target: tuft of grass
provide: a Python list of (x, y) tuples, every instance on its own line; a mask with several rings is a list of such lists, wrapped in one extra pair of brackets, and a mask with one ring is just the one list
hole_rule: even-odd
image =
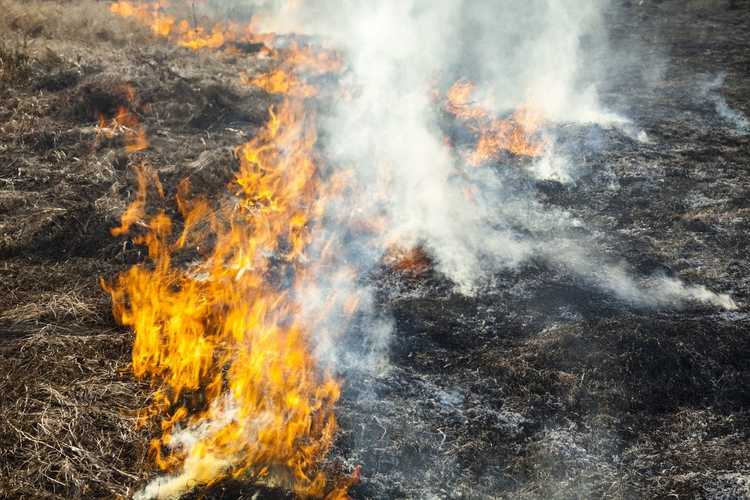
[(27, 50), (26, 42), (12, 45), (4, 41), (0, 41), (0, 82), (8, 84), (21, 83), (26, 81), (31, 77), (32, 63), (32, 59)]
[(56, 42), (68, 44), (76, 42), (93, 44), (110, 43), (116, 46), (122, 46), (134, 41), (144, 41), (150, 38), (149, 29), (111, 14), (108, 9), (109, 3), (92, 0), (0, 0), (0, 35), (6, 37), (11, 33), (26, 40), (39, 41), (44, 45)]

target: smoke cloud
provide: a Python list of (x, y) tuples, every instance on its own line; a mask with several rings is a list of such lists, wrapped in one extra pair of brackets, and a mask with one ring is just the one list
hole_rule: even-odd
[(750, 133), (750, 121), (745, 114), (738, 110), (733, 109), (727, 102), (723, 95), (721, 95), (720, 90), (724, 85), (726, 78), (726, 74), (721, 73), (711, 80), (706, 82), (701, 87), (700, 92), (700, 96), (712, 102), (719, 117), (729, 124), (738, 132), (742, 134)]
[[(676, 306), (689, 301), (701, 301), (732, 309), (732, 300), (701, 287), (690, 287), (673, 278), (648, 277), (643, 285), (620, 266), (602, 265), (576, 245), (571, 229), (582, 224), (563, 211), (542, 206), (535, 201), (535, 190), (508, 186), (496, 170), (467, 167), (445, 143), (431, 89), (464, 78), (474, 79), (482, 90), (492, 95), (495, 113), (502, 114), (524, 106), (534, 106), (550, 124), (583, 123), (622, 127), (636, 135), (628, 120), (602, 107), (597, 96), (597, 62), (608, 48), (602, 15), (608, 2), (584, 0), (563, 3), (547, 1), (470, 2), (411, 0), (398, 2), (307, 2), (291, 15), (278, 16), (269, 29), (313, 34), (344, 53), (348, 66), (347, 78), (354, 90), (351, 98), (337, 103), (323, 125), (328, 135), (327, 157), (338, 164), (354, 166), (358, 186), (366, 187), (357, 195), (359, 206), (345, 208), (366, 217), (387, 217), (387, 230), (369, 242), (369, 247), (384, 249), (389, 242), (426, 247), (436, 260), (439, 269), (465, 294), (475, 293), (499, 269), (513, 267), (527, 259), (540, 256), (576, 272), (625, 301), (644, 306)], [(554, 153), (554, 143), (545, 154), (526, 168), (532, 177), (570, 181), (569, 166), (574, 160)], [(568, 250), (562, 253), (549, 251), (551, 239), (562, 241)], [(366, 199), (380, 198), (380, 203), (361, 203)], [(371, 253), (368, 265), (378, 256)]]

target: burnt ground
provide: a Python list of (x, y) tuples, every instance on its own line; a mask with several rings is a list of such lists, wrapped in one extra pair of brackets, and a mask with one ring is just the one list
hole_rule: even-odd
[[(339, 414), (341, 433), (332, 459), (348, 470), (361, 464), (362, 482), (351, 490), (353, 498), (750, 498), (750, 341), (748, 240), (750, 133), (720, 112), (722, 102), (750, 116), (750, 6), (742, 2), (626, 2), (612, 26), (613, 45), (640, 48), (639, 57), (625, 58), (601, 98), (645, 131), (649, 141), (638, 141), (620, 129), (562, 126), (557, 136), (576, 163), (576, 182), (536, 181), (535, 198), (550, 209), (563, 208), (586, 222), (586, 237), (601, 255), (626, 260), (635, 274), (664, 273), (732, 295), (740, 309), (728, 312), (692, 303), (680, 309), (637, 307), (623, 303), (566, 272), (538, 261), (498, 275), (493, 286), (475, 297), (458, 296), (440, 276), (381, 273), (374, 278), (382, 308), (394, 316), (390, 371), (380, 376), (354, 376), (345, 383)], [(230, 151), (263, 122), (272, 96), (240, 86), (238, 68), (252, 72), (258, 63), (251, 53), (196, 53), (171, 46), (89, 4), (84, 17), (76, 4), (49, 2), (30, 13), (21, 2), (0, 0), (4, 13), (0, 105), (0, 497), (60, 498), (128, 496), (152, 474), (144, 447), (155, 429), (134, 427), (134, 415), (147, 399), (148, 387), (128, 374), (130, 334), (115, 325), (98, 281), (141, 259), (143, 250), (108, 234), (134, 193), (133, 166), (145, 161), (157, 170), (168, 188), (187, 175), (200, 192), (219, 193), (236, 163)], [(125, 103), (147, 128), (152, 147), (129, 155), (123, 150), (122, 137), (107, 138), (95, 133), (98, 113), (112, 114)], [(225, 482), (207, 493), (214, 498), (249, 498), (258, 491), (254, 486)], [(136, 100), (127, 104), (126, 85), (136, 89)], [(710, 85), (723, 73), (724, 85)], [(260, 497), (284, 496), (263, 490)]]

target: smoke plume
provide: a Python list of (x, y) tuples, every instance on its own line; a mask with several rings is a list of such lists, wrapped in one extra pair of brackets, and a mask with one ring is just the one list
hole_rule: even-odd
[[(346, 79), (353, 88), (351, 98), (337, 102), (323, 125), (328, 134), (327, 157), (337, 164), (354, 166), (358, 186), (363, 186), (356, 209), (362, 217), (387, 217), (387, 230), (370, 241), (371, 248), (383, 248), (390, 242), (424, 246), (435, 259), (438, 267), (464, 293), (474, 293), (499, 269), (514, 267), (528, 258), (540, 256), (585, 276), (593, 284), (626, 301), (643, 306), (676, 306), (688, 301), (700, 301), (731, 309), (731, 298), (714, 294), (703, 287), (690, 287), (673, 278), (647, 277), (645, 285), (627, 274), (621, 266), (597, 264), (598, 259), (577, 247), (571, 235), (571, 217), (562, 210), (544, 207), (535, 201), (535, 190), (509, 188), (495, 170), (467, 167), (444, 141), (436, 105), (429, 92), (465, 77), (476, 81), (481, 90), (493, 96), (493, 112), (501, 114), (526, 106), (534, 107), (548, 124), (583, 123), (622, 127), (636, 135), (628, 120), (601, 106), (596, 89), (602, 74), (595, 65), (608, 48), (603, 16), (607, 2), (584, 0), (563, 3), (547, 1), (471, 2), (410, 0), (399, 2), (307, 2), (294, 11), (274, 18), (268, 29), (312, 34), (343, 53), (348, 64)], [(555, 154), (554, 141), (543, 156), (527, 167), (532, 177), (570, 181), (568, 166), (577, 159)], [(567, 249), (562, 253), (548, 250), (552, 239), (563, 241)], [(377, 197), (380, 203), (362, 202)], [(467, 200), (467, 189), (476, 194)]]
[[(295, 291), (318, 341), (316, 355), (326, 366), (377, 371), (384, 366), (390, 322), (379, 316), (372, 293), (363, 283), (363, 277), (380, 262), (384, 253), (394, 246), (425, 248), (439, 270), (463, 294), (473, 294), (489, 283), (497, 271), (514, 268), (530, 258), (540, 258), (564, 268), (626, 302), (645, 307), (678, 307), (693, 300), (729, 309), (736, 307), (730, 296), (715, 294), (702, 286), (689, 286), (672, 277), (631, 277), (625, 266), (604, 263), (594, 251), (583, 249), (589, 242), (573, 236), (584, 223), (562, 209), (553, 209), (538, 202), (533, 182), (521, 182), (526, 178), (551, 178), (570, 183), (569, 166), (577, 159), (556, 154), (553, 126), (569, 123), (624, 127), (627, 133), (627, 119), (602, 107), (596, 90), (602, 73), (595, 68), (607, 46), (603, 17), (605, 2), (598, 0), (509, 0), (504, 2), (444, 0), (274, 2), (274, 1), (221, 1), (225, 13), (248, 10), (258, 15), (261, 28), (268, 32), (304, 34), (341, 53), (347, 65), (338, 84), (347, 91), (328, 97), (319, 117), (326, 169), (351, 171), (350, 189), (333, 195), (307, 256), (321, 262), (315, 287)], [(472, 167), (448, 141), (438, 96), (460, 78), (475, 81), (479, 91), (491, 97), (493, 114), (504, 115), (521, 108), (532, 108), (542, 117), (551, 139), (543, 155), (520, 166), (507, 159), (486, 167)], [(183, 474), (154, 482), (142, 493), (144, 497), (172, 495), (229, 467), (221, 460), (199, 465), (188, 458)], [(353, 299), (368, 325), (364, 349), (355, 354), (338, 344), (335, 335), (348, 320)], [(743, 120), (717, 98), (717, 112), (741, 125)], [(179, 434), (176, 442), (190, 448), (191, 433)], [(365, 224), (377, 225), (377, 230), (355, 230)], [(337, 254), (328, 253), (333, 244)]]
[(741, 134), (745, 134), (750, 133), (750, 121), (745, 114), (738, 110), (733, 109), (728, 103), (720, 91), (724, 85), (726, 78), (726, 74), (721, 73), (711, 80), (703, 84), (700, 89), (700, 96), (712, 102), (719, 117), (732, 126), (735, 130)]

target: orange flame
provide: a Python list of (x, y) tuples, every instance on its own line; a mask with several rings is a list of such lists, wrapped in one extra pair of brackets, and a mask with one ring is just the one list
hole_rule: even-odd
[(337, 73), (341, 71), (343, 63), (340, 57), (336, 52), (329, 50), (314, 49), (309, 46), (301, 47), (298, 43), (293, 42), (286, 51), (284, 58), (286, 64), (300, 71), (317, 74), (332, 73)]
[(252, 78), (243, 75), (243, 80), (248, 84), (272, 93), (290, 94), (299, 97), (315, 97), (318, 93), (318, 88), (306, 82), (302, 76), (317, 76), (341, 71), (343, 64), (338, 54), (333, 51), (321, 49), (314, 49), (309, 46), (301, 47), (295, 42), (286, 48), (274, 50), (273, 55), (281, 62), (276, 69)]
[[(140, 122), (137, 116), (126, 106), (119, 106), (115, 115), (110, 121), (102, 114), (99, 115), (98, 124), (98, 133), (110, 139), (119, 135), (123, 137), (125, 148), (128, 153), (138, 152), (147, 149), (149, 145), (145, 127)], [(128, 103), (132, 104), (135, 99), (135, 90), (130, 86), (126, 85), (121, 89), (125, 95)]]
[[(143, 166), (137, 170), (138, 194), (112, 233), (119, 236), (137, 228), (146, 228), (133, 240), (146, 246), (150, 263), (137, 265), (103, 286), (112, 296), (114, 318), (135, 331), (132, 357), (134, 374), (158, 384), (152, 406), (144, 411), (144, 419), (159, 416), (163, 434), (151, 442), (156, 465), (173, 474), (155, 481), (160, 495), (176, 496), (195, 486), (231, 476), (283, 485), (301, 496), (344, 498), (353, 479), (345, 478), (332, 485), (320, 466), (331, 446), (337, 423), (332, 409), (341, 392), (335, 379), (320, 370), (312, 353), (312, 328), (324, 328), (322, 318), (303, 325), (298, 296), (316, 287), (315, 278), (334, 252), (335, 242), (327, 242), (314, 266), (304, 255), (312, 239), (311, 228), (322, 217), (326, 201), (347, 185), (346, 171), (322, 181), (315, 160), (316, 128), (301, 99), (286, 98), (278, 109), (271, 109), (269, 122), (252, 140), (236, 149), (241, 166), (229, 188), (237, 203), (216, 208), (203, 199), (190, 199), (188, 182), (181, 183), (176, 200), (181, 217), (181, 229), (163, 210), (148, 214), (148, 190), (153, 189), (162, 201), (165, 193), (156, 175)], [(255, 36), (249, 26), (218, 24), (207, 30), (162, 13), (165, 2), (142, 4), (119, 0), (111, 5), (111, 12), (149, 25), (154, 33), (184, 47), (218, 49), (230, 42), (268, 40), (268, 35)], [(304, 98), (317, 94), (317, 89), (295, 76), (297, 67), (315, 75), (337, 69), (341, 62), (331, 53), (293, 46), (271, 53), (283, 61), (273, 72), (244, 81), (275, 93)], [(344, 314), (353, 315), (358, 298), (329, 296), (320, 312), (324, 316), (338, 303)], [(115, 118), (121, 126), (132, 116), (124, 111)], [(189, 266), (177, 264), (185, 253), (194, 258)], [(279, 276), (292, 277), (283, 287)]]
[[(197, 485), (205, 485), (230, 476), (282, 485), (302, 496), (344, 498), (350, 483), (359, 479), (359, 469), (352, 478), (333, 485), (322, 467), (336, 432), (334, 407), (340, 396), (339, 382), (320, 368), (313, 353), (313, 329), (326, 327), (322, 318), (304, 323), (299, 301), (305, 290), (316, 289), (315, 282), (338, 247), (334, 240), (324, 244), (314, 264), (307, 257), (314, 236), (312, 231), (325, 212), (327, 200), (347, 185), (346, 172), (323, 180), (315, 159), (316, 127), (302, 99), (318, 95), (318, 88), (304, 78), (342, 70), (343, 63), (336, 53), (293, 44), (283, 49), (267, 49), (277, 62), (266, 74), (242, 77), (246, 84), (286, 96), (278, 109), (271, 109), (269, 122), (252, 140), (236, 149), (241, 166), (229, 188), (236, 202), (215, 207), (205, 200), (189, 196), (189, 184), (181, 183), (176, 200), (181, 217), (176, 222), (162, 210), (149, 214), (148, 190), (155, 190), (160, 200), (166, 197), (157, 177), (144, 167), (138, 169), (138, 194), (112, 233), (119, 236), (144, 227), (134, 241), (147, 246), (149, 263), (136, 265), (103, 287), (112, 295), (114, 317), (134, 330), (133, 369), (136, 376), (152, 380), (158, 387), (146, 415), (160, 417), (162, 434), (151, 443), (156, 465), (173, 474), (158, 481), (160, 494), (176, 496)], [(534, 136), (541, 126), (541, 116), (523, 108), (504, 121), (495, 117), (474, 99), (474, 85), (459, 81), (448, 92), (445, 107), (478, 135), (476, 147), (466, 160), (475, 166), (493, 158), (501, 151), (528, 156), (541, 154), (546, 144)], [(251, 26), (224, 23), (205, 28), (163, 13), (166, 2), (142, 4), (121, 0), (111, 4), (112, 13), (147, 24), (155, 34), (189, 49), (219, 49), (238, 42), (269, 41), (269, 35), (255, 35)], [(406, 249), (393, 245), (384, 260), (392, 269), (416, 275), (427, 272), (433, 263), (423, 248)], [(357, 310), (358, 297), (325, 296), (319, 314), (326, 317), (337, 307), (350, 316)], [(126, 109), (113, 119), (118, 126), (139, 130)], [(127, 146), (135, 150), (147, 143), (138, 133)], [(345, 268), (340, 275), (352, 280)], [(378, 220), (368, 221), (375, 231)], [(109, 128), (104, 118), (100, 127)]]
[[(304, 78), (343, 70), (343, 62), (336, 53), (293, 44), (283, 49), (267, 49), (277, 64), (265, 74), (243, 77), (244, 83), (286, 96), (278, 109), (271, 108), (269, 121), (253, 139), (235, 150), (241, 166), (229, 188), (236, 202), (215, 207), (205, 200), (189, 196), (189, 184), (181, 183), (176, 200), (181, 218), (176, 222), (163, 210), (149, 211), (149, 191), (155, 191), (160, 202), (166, 195), (157, 177), (145, 167), (137, 169), (138, 194), (112, 235), (141, 231), (134, 241), (147, 247), (149, 262), (136, 265), (110, 283), (101, 284), (112, 296), (114, 317), (135, 332), (132, 359), (134, 375), (153, 381), (157, 388), (146, 416), (160, 418), (162, 434), (151, 442), (155, 463), (171, 475), (156, 481), (161, 495), (176, 496), (197, 485), (206, 485), (230, 476), (285, 486), (301, 496), (345, 498), (349, 485), (360, 478), (359, 468), (351, 478), (333, 484), (323, 468), (337, 429), (334, 407), (340, 396), (339, 382), (320, 368), (313, 353), (314, 328), (324, 328), (322, 318), (305, 323), (299, 301), (305, 290), (311, 290), (338, 246), (333, 240), (324, 245), (315, 264), (306, 255), (313, 240), (313, 229), (325, 212), (327, 200), (346, 186), (346, 172), (324, 180), (315, 161), (316, 127), (302, 100), (317, 95), (319, 89)], [(474, 85), (458, 81), (448, 92), (445, 107), (478, 136), (477, 145), (466, 161), (477, 166), (504, 150), (519, 155), (540, 155), (546, 144), (534, 137), (541, 125), (541, 115), (522, 109), (506, 120), (496, 118), (474, 98)], [(164, 13), (167, 2), (115, 1), (110, 8), (113, 13), (148, 25), (154, 34), (189, 49), (219, 49), (242, 42), (268, 42), (270, 35), (257, 35), (252, 27), (223, 22), (206, 28)], [(423, 248), (407, 249), (392, 245), (383, 261), (398, 271), (415, 275), (426, 273), (433, 263)], [(121, 109), (110, 123), (102, 116), (100, 128), (132, 130), (135, 135), (125, 137), (129, 152), (148, 147), (144, 130), (127, 109)], [(344, 314), (355, 314), (359, 298), (326, 296), (318, 312), (324, 317), (340, 306)], [(372, 230), (378, 230), (378, 220), (367, 220)], [(352, 281), (345, 268), (340, 275)]]
[(142, 24), (149, 27), (154, 34), (160, 37), (166, 38), (180, 46), (195, 50), (206, 49), (219, 49), (229, 44), (244, 43), (256, 43), (270, 40), (269, 36), (256, 34), (251, 20), (249, 24), (244, 26), (237, 23), (218, 23), (209, 28), (197, 25), (192, 26), (190, 21), (167, 14), (163, 11), (170, 6), (168, 1), (137, 2), (126, 0), (114, 1), (110, 6), (110, 11), (119, 16), (133, 19)]
[[(205, 200), (188, 200), (186, 183), (182, 186), (177, 200), (183, 221), (182, 230), (176, 235), (173, 221), (162, 211), (146, 217), (146, 192), (150, 184), (160, 188), (157, 180), (143, 168), (138, 171), (139, 195), (112, 234), (126, 233), (138, 219), (149, 229), (135, 240), (147, 246), (151, 265), (136, 265), (105, 287), (112, 296), (115, 318), (134, 329), (133, 366), (136, 376), (149, 378), (160, 384), (157, 400), (168, 410), (162, 421), (163, 435), (152, 443), (158, 465), (163, 469), (183, 471), (159, 487), (183, 492), (192, 483), (210, 483), (228, 475), (283, 483), (302, 496), (323, 496), (329, 486), (320, 464), (330, 448), (336, 427), (333, 406), (340, 394), (338, 383), (329, 375), (320, 372), (310, 351), (311, 333), (301, 322), (293, 291), (310, 285), (312, 277), (303, 264), (305, 250), (311, 240), (310, 227), (323, 213), (325, 196), (313, 157), (315, 130), (301, 103), (287, 100), (275, 111), (266, 127), (252, 140), (238, 149), (241, 167), (230, 187), (240, 200), (235, 206), (219, 208), (215, 213)], [(175, 263), (175, 258), (183, 249), (214, 245), (208, 256), (186, 268)], [(292, 291), (285, 291), (272, 277), (279, 266), (296, 277)], [(193, 441), (186, 445), (175, 430), (178, 424), (194, 430)]]
[(467, 162), (471, 165), (478, 166), (497, 157), (502, 150), (518, 156), (538, 156), (544, 153), (549, 144), (547, 139), (543, 137), (536, 137), (543, 123), (542, 114), (530, 108), (522, 108), (518, 110), (508, 119), (495, 118), (480, 101), (473, 99), (476, 92), (474, 84), (466, 81), (458, 81), (448, 90), (446, 98), (445, 109), (459, 119), (478, 136), (475, 148), (467, 157)]
[(318, 92), (317, 88), (302, 81), (293, 74), (282, 69), (278, 69), (268, 73), (251, 78), (243, 74), (243, 79), (244, 83), (260, 88), (270, 93), (288, 94), (300, 97), (314, 97)]
[[(122, 17), (131, 18), (147, 26), (158, 36), (169, 39), (180, 46), (194, 50), (207, 49), (218, 49), (240, 43), (272, 43), (273, 34), (260, 34), (256, 32), (256, 18), (245, 25), (231, 22), (217, 23), (209, 28), (202, 26), (191, 26), (191, 22), (185, 19), (180, 20), (162, 11), (170, 5), (165, 1), (156, 1), (145, 3), (137, 3), (127, 0), (119, 0), (110, 5), (111, 12)], [(305, 82), (300, 74), (317, 75), (340, 71), (343, 65), (342, 60), (336, 52), (307, 46), (301, 47), (297, 42), (293, 42), (285, 49), (270, 49), (265, 47), (262, 54), (273, 56), (282, 62), (279, 67), (269, 72), (252, 78), (244, 77), (244, 82), (272, 93), (290, 94), (299, 97), (313, 97), (319, 92), (316, 87)]]
[(482, 119), (487, 117), (487, 111), (484, 109), (473, 100), (473, 95), (475, 91), (475, 87), (473, 83), (461, 80), (455, 83), (451, 87), (447, 92), (446, 109), (455, 116), (463, 120)]

